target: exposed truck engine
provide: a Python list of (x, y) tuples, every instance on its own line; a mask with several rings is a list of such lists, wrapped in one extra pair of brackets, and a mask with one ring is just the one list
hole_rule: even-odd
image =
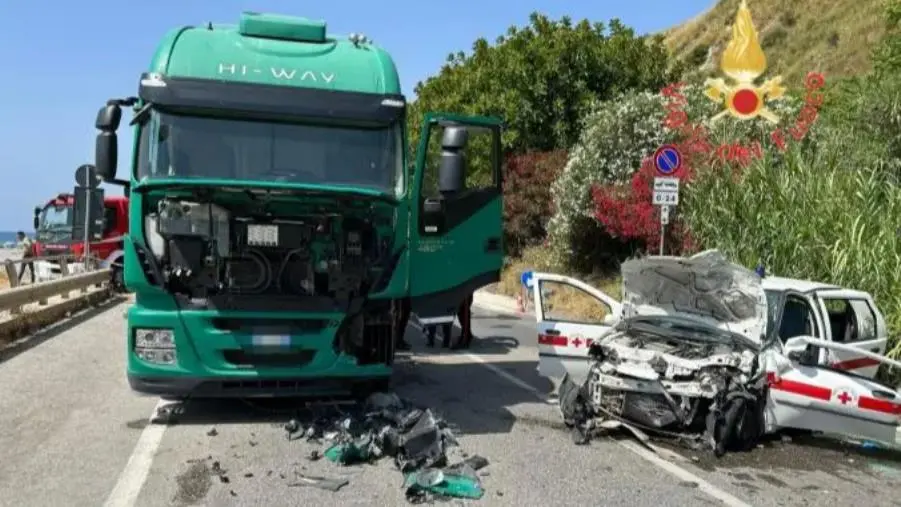
[[(451, 322), (460, 303), (478, 287), (498, 280), (503, 261), (500, 159), (500, 119), (428, 113), (423, 120), (419, 152), (408, 166), (406, 102), (392, 57), (361, 34), (339, 36), (327, 33), (325, 22), (279, 15), (244, 12), (238, 24), (176, 27), (163, 38), (148, 70), (140, 78), (137, 96), (109, 100), (97, 115), (96, 173), (106, 182), (124, 185), (129, 189), (129, 234), (124, 242), (124, 283), (136, 296), (128, 315), (128, 378), (132, 389), (171, 398), (332, 394), (377, 388), (390, 380), (395, 353), (411, 312), (432, 322)], [(124, 106), (132, 109), (136, 143), (128, 178), (117, 179), (118, 130)]]

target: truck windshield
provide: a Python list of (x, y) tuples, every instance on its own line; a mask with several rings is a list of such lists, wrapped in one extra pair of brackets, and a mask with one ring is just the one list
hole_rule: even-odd
[(71, 206), (57, 206), (49, 205), (41, 212), (40, 221), (40, 229), (49, 230), (71, 229), (73, 220), (71, 210)]
[(255, 121), (179, 115), (154, 111), (142, 129), (136, 179), (181, 178), (217, 178), (363, 187), (397, 195), (403, 193), (403, 144), (401, 127), (397, 125), (369, 128), (357, 126), (329, 126)]
[(42, 241), (57, 241), (65, 237), (71, 232), (73, 219), (71, 206), (67, 206), (47, 205), (41, 212), (39, 218), (39, 226), (37, 232), (37, 238)]

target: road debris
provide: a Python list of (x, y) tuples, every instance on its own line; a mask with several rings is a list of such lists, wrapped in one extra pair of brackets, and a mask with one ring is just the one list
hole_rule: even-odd
[(301, 474), (297, 474), (299, 481), (288, 484), (291, 487), (314, 487), (334, 492), (338, 491), (349, 483), (349, 479), (340, 478), (340, 479), (309, 476)]
[(216, 428), (211, 428), (207, 433), (206, 432), (207, 436), (214, 437), (218, 435), (218, 430), (217, 432)]
[[(448, 467), (447, 448), (459, 445), (447, 423), (427, 408), (416, 407), (392, 393), (373, 393), (361, 406), (319, 415), (306, 422), (293, 418), (284, 427), (289, 441), (302, 439), (323, 445), (324, 451), (313, 450), (306, 459), (316, 462), (324, 457), (333, 463), (346, 466), (373, 462), (389, 456), (404, 476), (404, 486), (408, 500), (416, 503), (442, 498), (481, 498), (484, 492), (476, 471), (488, 465), (488, 461), (477, 454)], [(291, 486), (309, 486), (336, 491), (347, 484), (347, 480), (308, 476), (302, 476), (304, 480)]]

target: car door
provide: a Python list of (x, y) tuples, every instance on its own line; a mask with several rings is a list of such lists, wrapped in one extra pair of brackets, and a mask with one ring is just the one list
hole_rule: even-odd
[[(499, 281), (504, 255), (502, 235), (501, 123), (500, 119), (428, 113), (424, 120), (413, 180), (409, 261), (410, 265), (410, 292), (412, 309), (425, 325), (452, 321), (459, 305), (478, 288)], [(467, 139), (463, 152), (466, 162), (464, 190), (452, 195), (438, 191), (438, 168), (442, 155), (442, 140), (445, 129), (452, 128), (466, 128)]]
[[(830, 341), (851, 345), (857, 348), (880, 354), (885, 354), (887, 343), (887, 332), (884, 318), (879, 311), (870, 295), (861, 291), (831, 289), (817, 292), (819, 308), (826, 322), (825, 335)], [(823, 362), (834, 368), (849, 371), (870, 378), (874, 378), (879, 368), (879, 362), (872, 358), (842, 350), (829, 351)]]
[[(802, 336), (808, 336), (817, 338), (826, 339), (824, 332), (825, 325), (821, 317), (821, 312), (817, 311), (817, 301), (808, 294), (788, 290), (781, 299), (781, 308), (778, 312), (777, 325), (776, 330), (781, 343), (785, 344), (789, 339)], [(811, 353), (821, 363), (825, 360), (826, 352), (816, 347), (811, 347)]]
[(901, 394), (890, 387), (866, 378), (816, 363), (816, 357), (799, 355), (791, 359), (783, 356), (769, 364), (781, 363), (782, 367), (768, 368), (768, 388), (765, 414), (768, 432), (783, 428), (794, 428), (867, 438), (894, 444), (896, 434), (901, 418)]
[(561, 275), (546, 273), (534, 273), (533, 278), (535, 313), (537, 324), (539, 361), (538, 370), (540, 375), (558, 380), (568, 373), (577, 383), (582, 383), (587, 376), (589, 365), (588, 351), (591, 344), (611, 329), (621, 317), (623, 307), (616, 299), (581, 281)]

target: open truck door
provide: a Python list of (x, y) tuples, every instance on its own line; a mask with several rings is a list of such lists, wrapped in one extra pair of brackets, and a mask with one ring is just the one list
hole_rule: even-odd
[(412, 309), (424, 324), (452, 322), (462, 301), (480, 287), (499, 281), (503, 262), (501, 146), (502, 123), (499, 119), (428, 113), (425, 117), (419, 145), (413, 181), (410, 265), (410, 290)]
[[(769, 350), (764, 353), (764, 362), (769, 386), (765, 413), (768, 432), (784, 428), (794, 428), (866, 438), (894, 444), (898, 427), (901, 422), (901, 394), (893, 388), (852, 372), (837, 369), (819, 362), (819, 349), (827, 349), (832, 352), (856, 353), (853, 346), (807, 336), (787, 339), (781, 351)], [(877, 362), (901, 368), (901, 363), (872, 352), (866, 351), (861, 354)]]
[(621, 317), (622, 307), (616, 299), (581, 281), (561, 275), (546, 273), (533, 273), (533, 286), (538, 338), (539, 363), (538, 370), (540, 375), (561, 380), (567, 373), (578, 385), (586, 380), (590, 364), (588, 351), (591, 344), (612, 328)]

